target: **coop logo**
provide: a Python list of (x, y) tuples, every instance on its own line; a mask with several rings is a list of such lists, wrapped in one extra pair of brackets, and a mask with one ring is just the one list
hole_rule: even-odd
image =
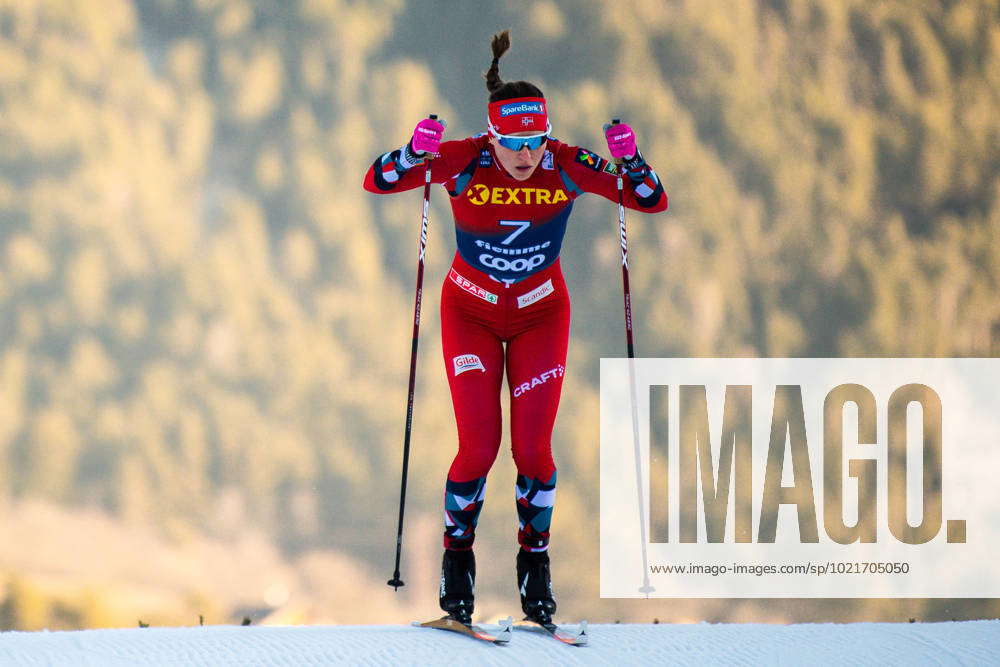
[(467, 189), (467, 197), (471, 203), (478, 206), (488, 204), (513, 205), (523, 205), (556, 204), (568, 201), (568, 197), (563, 190), (552, 190), (541, 188), (519, 187), (515, 188), (495, 186), (491, 188), (483, 184), (476, 184)]
[(467, 371), (475, 370), (479, 370), (485, 373), (485, 368), (480, 358), (474, 354), (464, 354), (453, 357), (454, 371), (454, 375), (457, 376)]
[[(1000, 397), (995, 389), (1000, 359), (603, 359), (601, 365), (601, 484), (602, 596), (617, 597), (657, 589), (649, 575), (713, 572), (712, 577), (673, 577), (662, 585), (664, 594), (676, 597), (765, 597), (779, 590), (788, 597), (867, 597), (876, 589), (881, 597), (992, 597), (1000, 594), (1000, 566), (975, 555), (1000, 550), (1000, 532), (988, 529), (1000, 513), (993, 472), (1000, 467)], [(606, 593), (620, 584), (628, 563), (645, 563), (620, 595)], [(781, 579), (742, 576), (758, 565)], [(948, 573), (927, 565), (948, 562)]]
[(523, 382), (514, 389), (513, 396), (518, 398), (533, 389), (546, 383), (550, 380), (563, 377), (565, 368), (562, 364), (558, 364), (557, 366), (542, 373), (534, 377), (529, 381)]
[(500, 109), (500, 113), (501, 117), (506, 117), (517, 114), (534, 114), (543, 115), (545, 112), (542, 104), (538, 102), (521, 102), (519, 103), (513, 103), (502, 105)]
[(542, 254), (537, 254), (530, 257), (525, 257), (509, 260), (502, 257), (496, 257), (487, 253), (481, 253), (478, 258), (479, 263), (486, 268), (504, 272), (510, 272), (521, 273), (533, 270), (545, 263), (546, 255)]

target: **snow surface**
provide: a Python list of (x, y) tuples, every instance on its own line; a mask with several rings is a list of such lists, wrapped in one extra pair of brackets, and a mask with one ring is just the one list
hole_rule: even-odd
[(436, 665), (459, 664), (492, 665), (607, 664), (634, 665), (685, 664), (826, 664), (849, 665), (1000, 664), (1000, 620), (922, 624), (887, 624), (883, 623), (775, 625), (752, 624), (640, 625), (593, 625), (589, 627), (590, 646), (567, 647), (548, 637), (517, 629), (510, 644), (501, 647), (440, 630), (393, 626), (240, 627), (156, 628), (33, 633), (15, 632), (0, 633), (0, 665), (295, 665)]

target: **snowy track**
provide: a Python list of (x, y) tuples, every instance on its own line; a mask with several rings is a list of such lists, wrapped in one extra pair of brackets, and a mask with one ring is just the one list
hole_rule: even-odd
[(564, 646), (550, 638), (527, 632), (516, 632), (509, 646), (495, 646), (441, 631), (400, 626), (253, 627), (158, 628), (69, 632), (0, 633), (0, 665), (287, 665), (292, 666), (340, 664), (366, 665), (657, 664), (958, 664), (996, 664), (1000, 653), (1000, 621), (975, 621), (939, 624), (691, 625), (590, 625), (590, 646), (581, 648)]

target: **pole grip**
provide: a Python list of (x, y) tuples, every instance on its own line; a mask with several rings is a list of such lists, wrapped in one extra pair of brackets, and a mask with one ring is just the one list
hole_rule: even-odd
[[(610, 125), (614, 126), (621, 123), (621, 118), (613, 118)], [(616, 165), (621, 165), (622, 161), (620, 158), (615, 158), (614, 161)], [(619, 178), (618, 185), (620, 191), (622, 186), (620, 173)]]

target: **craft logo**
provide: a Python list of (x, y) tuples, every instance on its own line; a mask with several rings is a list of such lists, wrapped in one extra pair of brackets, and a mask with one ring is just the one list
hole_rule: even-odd
[(454, 370), (454, 374), (456, 377), (464, 372), (477, 369), (485, 373), (485, 368), (480, 358), (474, 354), (463, 354), (453, 358)]
[(495, 186), (491, 188), (483, 184), (476, 184), (467, 189), (467, 198), (474, 205), (496, 204), (505, 205), (529, 205), (556, 204), (568, 201), (566, 193), (562, 190), (552, 190), (541, 188), (520, 187), (514, 188)]
[(542, 104), (538, 102), (519, 102), (502, 105), (500, 109), (500, 114), (503, 118), (516, 114), (536, 114), (543, 115), (545, 112)]
[(601, 360), (601, 540), (603, 597), (632, 597), (653, 592), (670, 597), (942, 597), (993, 597), (1000, 594), (1000, 570), (986, 554), (1000, 549), (1000, 501), (989, 472), (1000, 466), (1000, 400), (991, 379), (1000, 376), (1000, 361), (991, 359), (680, 359), (608, 360)]
[(553, 155), (551, 151), (545, 151), (542, 158), (541, 165), (542, 169), (547, 170), (554, 170), (554, 159)]
[(525, 382), (520, 383), (513, 391), (514, 398), (518, 398), (527, 392), (546, 383), (551, 379), (561, 378), (564, 376), (565, 368), (561, 363), (554, 368), (547, 370)]

